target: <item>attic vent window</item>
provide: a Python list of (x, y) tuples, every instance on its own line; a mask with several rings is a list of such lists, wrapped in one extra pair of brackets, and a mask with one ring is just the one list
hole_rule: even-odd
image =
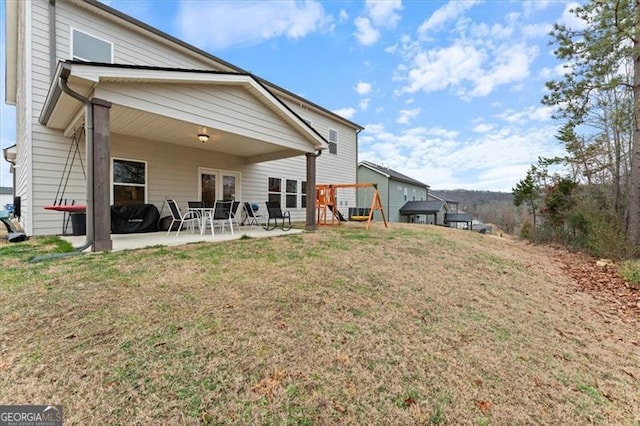
[(108, 63), (113, 63), (113, 43), (101, 39), (76, 29), (71, 29), (71, 55), (74, 60), (78, 60), (91, 62)]

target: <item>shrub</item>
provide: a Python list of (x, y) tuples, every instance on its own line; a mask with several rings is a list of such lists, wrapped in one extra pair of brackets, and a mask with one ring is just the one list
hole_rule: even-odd
[(637, 259), (633, 260), (628, 260), (622, 263), (619, 270), (619, 274), (621, 278), (630, 283), (633, 288), (640, 289), (640, 260)]
[(533, 226), (531, 222), (527, 220), (522, 225), (520, 231), (520, 238), (522, 239), (526, 239), (531, 240), (533, 237)]

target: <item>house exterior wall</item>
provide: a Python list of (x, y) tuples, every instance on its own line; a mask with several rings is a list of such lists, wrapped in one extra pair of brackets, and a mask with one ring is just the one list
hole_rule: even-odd
[(425, 200), (427, 191), (425, 187), (421, 187), (393, 179), (389, 179), (389, 213), (390, 221), (395, 222), (401, 222), (402, 220), (399, 211), (407, 201), (413, 201), (415, 196), (415, 201)]
[[(358, 183), (365, 183), (369, 182), (377, 184), (377, 187), (382, 205), (387, 221), (392, 221), (389, 206), (389, 179), (381, 174), (364, 167), (360, 166), (357, 169)], [(371, 189), (358, 189), (358, 207), (370, 207), (372, 200)], [(374, 219), (377, 220), (381, 220), (382, 216), (376, 211)]]
[[(186, 49), (178, 47), (170, 48), (156, 36), (138, 28), (132, 24), (124, 22), (116, 22), (95, 13), (94, 8), (84, 5), (80, 2), (56, 1), (56, 8), (56, 52), (58, 59), (70, 59), (71, 50), (70, 46), (71, 34), (71, 28), (76, 29), (113, 43), (113, 49), (114, 63), (123, 64), (165, 67), (176, 67), (190, 69), (224, 70), (225, 68)], [(37, 23), (48, 30), (48, 21), (41, 21)], [(46, 13), (47, 1), (38, 0), (44, 7)], [(47, 49), (45, 58), (49, 59)]]
[[(42, 209), (54, 202), (70, 147), (70, 138), (65, 137), (62, 131), (47, 128), (38, 122), (49, 88), (53, 72), (49, 55), (49, 2), (45, 0), (19, 1), (18, 50), (19, 54), (16, 102), (18, 166), (16, 173), (16, 195), (21, 196), (25, 231), (30, 235), (43, 235), (60, 233), (62, 213)], [(56, 39), (55, 43), (56, 61), (71, 59), (70, 36), (72, 27), (113, 44), (114, 63), (192, 69), (229, 70), (229, 67), (181, 46), (167, 42), (157, 35), (80, 2), (59, 0), (55, 4)], [(241, 174), (245, 200), (263, 201), (267, 199), (267, 184), (269, 176), (300, 181), (306, 180), (306, 165), (304, 156), (256, 164), (246, 165), (220, 154), (215, 158), (203, 150), (188, 150), (194, 165), (187, 166), (180, 154), (180, 160), (184, 165), (176, 184), (168, 182), (166, 176), (171, 167), (161, 167), (163, 174), (154, 174), (157, 164), (166, 166), (167, 159), (176, 160), (176, 151), (184, 148), (165, 144), (158, 144), (166, 153), (139, 152), (149, 157), (149, 200), (160, 209), (165, 197), (193, 196), (192, 188), (187, 184), (192, 170), (198, 166), (216, 168), (220, 161), (225, 162), (224, 170), (233, 167)], [(338, 129), (338, 156), (324, 152), (317, 162), (317, 182), (356, 182), (357, 140), (356, 129), (298, 100), (282, 99), (289, 107), (312, 121), (315, 128), (328, 140), (328, 128)], [(84, 204), (86, 197), (86, 181), (77, 159), (63, 196), (69, 203)], [(135, 150), (145, 145), (139, 141), (127, 146), (119, 135), (112, 135), (112, 157), (137, 156)], [(298, 143), (291, 128), (270, 122), (277, 127), (270, 130), (272, 138), (278, 132), (292, 144)], [(293, 220), (304, 220), (304, 208), (298, 207), (292, 210)], [(86, 168), (85, 146), (81, 140), (80, 150)], [(355, 195), (348, 202), (355, 204)], [(105, 100), (110, 100), (105, 90)]]
[[(31, 101), (31, 88), (27, 78), (18, 78), (16, 92), (16, 149), (22, 151), (23, 155), (18, 156), (14, 172), (16, 179), (16, 195), (21, 197), (21, 210), (23, 215), (30, 215), (33, 210), (33, 201), (27, 194), (31, 192), (32, 147), (30, 130), (32, 117), (29, 108)], [(17, 6), (18, 12), (18, 27), (17, 42), (18, 46), (17, 59), (17, 76), (26, 76), (31, 74), (31, 32), (29, 26), (24, 24), (31, 20), (31, 2), (18, 2)]]
[[(306, 110), (304, 114), (300, 113), (303, 118), (311, 119), (313, 127), (322, 135), (328, 138), (328, 129), (331, 128), (338, 131), (338, 145), (337, 154), (331, 154), (328, 150), (324, 150), (317, 160), (316, 184), (357, 183), (356, 171), (357, 157), (356, 133), (354, 129), (336, 122), (332, 122), (321, 114)], [(250, 165), (243, 168), (244, 196), (246, 200), (256, 200), (263, 209), (267, 194), (268, 177), (301, 181), (306, 181), (306, 166), (305, 157), (295, 157)], [(339, 195), (338, 208), (346, 215), (349, 207), (356, 207), (356, 195), (354, 190), (341, 190)], [(298, 203), (298, 208), (289, 208), (293, 220), (302, 221), (305, 217), (305, 209)], [(285, 207), (285, 197), (283, 193), (281, 203)], [(294, 105), (289, 106), (298, 113)], [(315, 196), (315, 192), (311, 191), (311, 196)]]

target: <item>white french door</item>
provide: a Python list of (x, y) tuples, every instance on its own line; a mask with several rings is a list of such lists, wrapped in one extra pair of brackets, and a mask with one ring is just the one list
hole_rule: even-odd
[(199, 168), (198, 191), (200, 195), (200, 200), (204, 202), (205, 206), (212, 208), (216, 200), (222, 200), (226, 201), (235, 200), (241, 200), (241, 173), (232, 171), (221, 170), (205, 168)]

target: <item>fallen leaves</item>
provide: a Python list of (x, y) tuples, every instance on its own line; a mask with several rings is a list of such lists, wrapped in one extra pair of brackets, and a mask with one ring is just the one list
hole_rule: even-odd
[(489, 401), (482, 400), (478, 400), (477, 402), (476, 400), (476, 407), (481, 411), (484, 413), (489, 412), (492, 406), (492, 403)]
[(609, 259), (595, 259), (583, 253), (574, 253), (559, 251), (554, 257), (556, 261), (560, 263), (562, 269), (573, 279), (580, 291), (591, 293), (599, 299), (608, 302), (619, 318), (624, 321), (636, 323), (640, 322), (640, 291), (632, 286), (621, 278), (618, 273), (619, 264)]

